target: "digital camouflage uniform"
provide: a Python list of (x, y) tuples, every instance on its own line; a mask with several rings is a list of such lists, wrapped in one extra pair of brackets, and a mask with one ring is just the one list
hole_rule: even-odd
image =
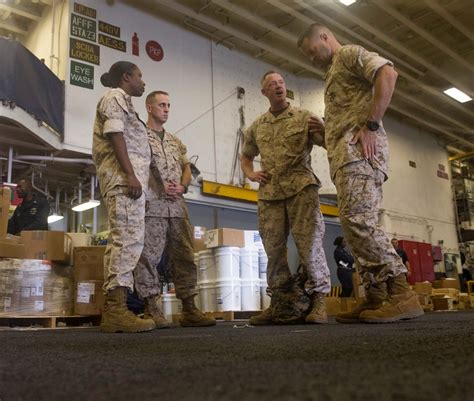
[(376, 152), (374, 160), (370, 162), (364, 158), (360, 142), (353, 146), (349, 143), (358, 130), (365, 125), (373, 97), (373, 85), (376, 73), (384, 65), (393, 65), (390, 61), (359, 46), (347, 45), (341, 47), (334, 55), (326, 76), (325, 101), (325, 137), (332, 179), (337, 189), (341, 223), (345, 237), (364, 276), (365, 282), (380, 283), (390, 278), (406, 272), (406, 268), (392, 246), (384, 230), (378, 223), (379, 212), (382, 200), (382, 185), (388, 175), (388, 147), (387, 136), (382, 124), (376, 133)]
[[(94, 127), (93, 144), (93, 159), (96, 167), (101, 193), (107, 207), (110, 232), (104, 258), (104, 271), (105, 275), (104, 292), (118, 287), (126, 287), (133, 291), (133, 271), (142, 252), (144, 241), (145, 198), (148, 186), (151, 157), (145, 125), (138, 117), (131, 102), (131, 97), (118, 87), (107, 91), (98, 103)], [(125, 141), (129, 158), (136, 176), (142, 186), (143, 192), (142, 196), (136, 200), (130, 198), (127, 194), (127, 182), (126, 177), (116, 157), (108, 133), (121, 132)]]
[(145, 222), (145, 245), (137, 267), (134, 272), (136, 290), (141, 298), (146, 298), (160, 293), (160, 283), (157, 268), (165, 249), (169, 258), (172, 276), (177, 298), (182, 300), (198, 294), (196, 288), (197, 280), (197, 268), (194, 262), (194, 253), (192, 245), (192, 228), (190, 224), (184, 198), (173, 200), (167, 199), (163, 184), (164, 181), (181, 183), (183, 169), (189, 162), (186, 154), (187, 150), (185, 146), (175, 135), (165, 132), (162, 141), (155, 131), (148, 129), (148, 137), (152, 152), (153, 166), (150, 181)]
[(258, 118), (245, 133), (242, 153), (251, 159), (260, 154), (262, 170), (270, 174), (271, 178), (267, 184), (260, 185), (258, 207), (259, 230), (268, 259), (267, 275), (269, 291), (273, 291), (285, 287), (291, 275), (287, 259), (287, 240), (290, 231), (293, 235), (303, 269), (306, 276), (305, 288), (308, 293), (328, 293), (330, 289), (330, 276), (323, 247), (324, 223), (319, 204), (318, 189), (321, 184), (311, 168), (311, 150), (315, 144), (319, 144), (317, 138), (310, 135), (308, 131), (308, 120), (311, 115), (309, 111), (290, 106), (283, 113), (275, 117), (268, 111)]

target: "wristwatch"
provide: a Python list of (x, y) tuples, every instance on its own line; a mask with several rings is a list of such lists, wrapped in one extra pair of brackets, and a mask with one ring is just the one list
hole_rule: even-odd
[(376, 131), (380, 128), (380, 124), (376, 121), (367, 120), (366, 122), (366, 126), (369, 130), (370, 131)]

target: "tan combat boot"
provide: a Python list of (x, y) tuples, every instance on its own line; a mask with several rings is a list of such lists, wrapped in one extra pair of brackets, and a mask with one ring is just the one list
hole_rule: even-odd
[(171, 328), (171, 324), (167, 320), (164, 315), (160, 306), (160, 295), (157, 294), (153, 296), (147, 297), (145, 300), (144, 319), (152, 319), (155, 323), (157, 329)]
[(149, 331), (155, 329), (155, 324), (153, 320), (149, 319), (140, 319), (127, 308), (126, 302), (128, 289), (125, 287), (117, 287), (112, 290), (109, 290), (106, 297), (100, 328), (102, 332), (111, 333), (115, 333), (119, 332), (130, 333)]
[(312, 293), (311, 296), (311, 309), (309, 313), (305, 319), (306, 323), (321, 324), (328, 323), (328, 319), (326, 309), (325, 299), (325, 294), (319, 293)]
[(179, 322), (182, 327), (204, 327), (216, 325), (216, 321), (214, 318), (205, 316), (196, 306), (194, 300), (194, 295), (183, 300), (182, 301), (182, 306), (183, 306), (181, 318)]
[(272, 307), (270, 306), (259, 314), (251, 317), (249, 320), (249, 324), (255, 326), (267, 325), (271, 325), (274, 324), (272, 320), (273, 315), (272, 312)]
[(366, 293), (366, 297), (365, 301), (361, 304), (355, 307), (352, 311), (340, 313), (335, 318), (338, 323), (358, 323), (360, 322), (359, 318), (362, 312), (368, 310), (372, 310), (377, 309), (381, 307), (388, 296), (385, 282), (378, 284), (372, 284), (367, 288)]
[(388, 302), (379, 308), (372, 310), (367, 310), (361, 313), (360, 317), (360, 321), (367, 323), (389, 323), (409, 319), (416, 318), (425, 314), (419, 302), (418, 297), (413, 291), (411, 291), (407, 282), (405, 274), (400, 274), (399, 276), (387, 279)]

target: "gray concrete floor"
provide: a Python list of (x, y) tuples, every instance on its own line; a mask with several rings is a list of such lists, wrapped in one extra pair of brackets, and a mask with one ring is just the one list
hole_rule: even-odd
[(341, 325), (334, 322), (323, 326), (305, 325), (244, 328), (246, 322), (220, 323), (216, 327), (197, 329), (176, 328), (139, 334), (102, 334), (98, 330), (18, 331), (0, 331), (0, 401), (81, 400), (223, 400), (306, 400), (331, 401), (335, 400), (420, 401), (474, 401), (474, 311), (466, 312), (431, 313), (417, 320), (387, 325)]

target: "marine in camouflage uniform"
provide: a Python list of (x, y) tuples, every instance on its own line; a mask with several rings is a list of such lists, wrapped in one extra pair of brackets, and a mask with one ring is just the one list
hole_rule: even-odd
[[(268, 174), (268, 181), (260, 184), (258, 195), (258, 211), (259, 229), (265, 250), (268, 256), (267, 277), (269, 290), (273, 295), (277, 291), (285, 288), (292, 282), (287, 257), (287, 241), (289, 233), (292, 233), (298, 252), (303, 273), (305, 290), (312, 297), (322, 297), (330, 291), (330, 277), (323, 246), (324, 223), (320, 208), (318, 193), (320, 182), (311, 168), (311, 152), (314, 145), (321, 145), (321, 137), (312, 134), (309, 129), (308, 122), (311, 116), (309, 111), (291, 106), (283, 99), (281, 103), (285, 109), (279, 113), (272, 113), (271, 109), (258, 118), (245, 133), (242, 154), (250, 161), (260, 154), (262, 170)], [(270, 79), (283, 80), (279, 74), (274, 73), (266, 76)], [(283, 81), (279, 84), (286, 94)], [(268, 85), (265, 77), (263, 85)]]
[(216, 324), (215, 319), (206, 317), (195, 307), (194, 298), (197, 294), (197, 268), (194, 262), (194, 253), (192, 243), (192, 230), (183, 196), (191, 179), (190, 163), (188, 159), (186, 146), (174, 135), (166, 131), (162, 126), (168, 120), (169, 106), (169, 96), (166, 92), (156, 91), (147, 96), (148, 125), (147, 132), (152, 154), (152, 164), (147, 201), (145, 224), (145, 245), (134, 274), (137, 293), (145, 302), (145, 314), (153, 318), (158, 328), (169, 328), (160, 307), (161, 284), (157, 267), (165, 251), (167, 254), (177, 298), (181, 300), (183, 305), (182, 317), (179, 323), (183, 326), (208, 326)]
[(133, 272), (143, 248), (144, 232), (145, 199), (150, 171), (151, 154), (144, 123), (139, 119), (131, 100), (131, 96), (142, 96), (145, 87), (140, 69), (131, 62), (119, 61), (111, 66), (109, 72), (102, 74), (101, 83), (105, 86), (111, 88), (98, 102), (93, 137), (93, 159), (95, 164), (101, 192), (107, 207), (110, 233), (104, 258), (105, 281), (104, 286), (105, 298), (100, 327), (101, 331), (109, 333), (124, 332), (140, 332), (153, 330), (156, 326), (153, 319), (142, 319), (133, 314), (127, 307), (127, 296), (129, 291), (133, 289)]
[(145, 217), (145, 245), (140, 260), (134, 273), (135, 277), (135, 287), (140, 297), (144, 299), (151, 296), (160, 294), (160, 282), (158, 272), (156, 268), (165, 250), (169, 258), (172, 277), (178, 299), (184, 299), (197, 295), (196, 287), (197, 283), (197, 268), (194, 262), (194, 255), (192, 243), (192, 229), (188, 216), (187, 208), (183, 197), (175, 198), (168, 198), (162, 181), (181, 183), (183, 170), (189, 163), (186, 153), (186, 146), (174, 135), (165, 131), (161, 140), (156, 131), (148, 128), (148, 138), (152, 150), (153, 164), (153, 171), (150, 178), (149, 192), (147, 198), (147, 205)]
[[(406, 268), (392, 246), (383, 228), (379, 224), (379, 213), (382, 200), (382, 184), (388, 177), (388, 147), (387, 136), (381, 120), (392, 95), (397, 75), (392, 62), (357, 45), (341, 46), (327, 28), (314, 24), (301, 36), (298, 45), (314, 63), (327, 67), (325, 78), (325, 125), (321, 128), (324, 133), (332, 179), (337, 189), (341, 225), (346, 239), (360, 268), (368, 290), (368, 302), (350, 314), (338, 317), (340, 322), (351, 321), (386, 322), (423, 315), (423, 311), (410, 291), (405, 278)], [(383, 309), (382, 304), (387, 299), (386, 284), (389, 292), (389, 306)], [(372, 146), (364, 147), (365, 139), (372, 142)]]
[[(104, 290), (107, 291), (116, 287), (126, 287), (133, 292), (133, 271), (141, 255), (144, 243), (145, 196), (148, 186), (151, 158), (151, 154), (145, 125), (138, 117), (133, 106), (130, 95), (120, 88), (109, 89), (98, 103), (94, 128), (93, 143), (93, 158), (96, 168), (101, 194), (105, 201), (108, 214), (110, 232), (104, 259)], [(108, 133), (122, 132), (125, 141), (129, 158), (136, 176), (142, 185), (143, 193), (139, 199), (133, 199), (127, 195), (127, 179), (116, 157)]]

